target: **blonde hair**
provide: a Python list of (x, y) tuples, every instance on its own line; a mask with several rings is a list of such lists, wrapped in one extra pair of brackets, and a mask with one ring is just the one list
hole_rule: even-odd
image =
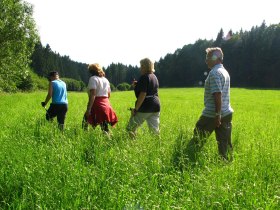
[(222, 49), (218, 47), (214, 47), (212, 48), (207, 48), (206, 51), (207, 55), (206, 55), (207, 57), (211, 56), (211, 60), (215, 60), (220, 59), (218, 60), (223, 61), (223, 55), (224, 57)]
[(151, 73), (155, 72), (154, 68), (154, 64), (149, 58), (145, 58), (141, 60), (140, 61), (140, 68), (141, 68), (143, 69), (145, 73)]
[(94, 76), (104, 77), (105, 76), (105, 72), (103, 71), (102, 66), (97, 63), (93, 63), (95, 64), (90, 64), (88, 67), (88, 69), (91, 75), (92, 74)]

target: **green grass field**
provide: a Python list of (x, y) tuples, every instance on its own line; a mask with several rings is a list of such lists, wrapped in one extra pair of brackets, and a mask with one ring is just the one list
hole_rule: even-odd
[(87, 101), (86, 93), (69, 93), (69, 110), (67, 115), (65, 131), (63, 135), (58, 131), (56, 123), (45, 122), (45, 110), (39, 105), (45, 98), (46, 92), (7, 94), (0, 94), (0, 209), (155, 209), (280, 209), (280, 90), (258, 90), (231, 88), (231, 103), (235, 112), (233, 116), (233, 132), (234, 160), (227, 164), (218, 158), (215, 136), (212, 134), (195, 164), (189, 164), (183, 150), (192, 136), (193, 128), (203, 109), (203, 88), (183, 88), (181, 89), (160, 89), (160, 97), (162, 106), (161, 115), (161, 134), (159, 139), (150, 135), (146, 125), (140, 129), (136, 140), (130, 140), (125, 130), (130, 114), (128, 108), (133, 107), (135, 99), (132, 91), (112, 93), (111, 103), (120, 121), (112, 131), (112, 139), (104, 136), (99, 127), (85, 132), (80, 128)]

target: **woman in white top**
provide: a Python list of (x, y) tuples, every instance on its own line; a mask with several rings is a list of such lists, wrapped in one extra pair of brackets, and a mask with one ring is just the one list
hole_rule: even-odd
[(88, 68), (89, 71), (92, 76), (90, 77), (88, 85), (89, 94), (89, 98), (86, 112), (85, 113), (85, 117), (86, 123), (91, 124), (94, 128), (98, 125), (100, 125), (102, 130), (109, 133), (108, 123), (113, 127), (118, 121), (117, 117), (109, 101), (110, 94), (111, 90), (109, 81), (105, 78), (105, 74), (102, 68), (99, 64), (95, 63), (96, 64), (90, 64)]

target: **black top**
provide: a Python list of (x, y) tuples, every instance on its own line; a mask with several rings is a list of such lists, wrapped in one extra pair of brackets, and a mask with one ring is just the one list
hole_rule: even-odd
[(141, 112), (148, 113), (155, 112), (159, 112), (160, 110), (160, 103), (159, 99), (158, 94), (159, 83), (157, 77), (153, 74), (145, 74), (140, 77), (134, 89), (135, 95), (138, 99), (140, 92), (146, 92), (146, 97), (144, 101), (138, 111)]

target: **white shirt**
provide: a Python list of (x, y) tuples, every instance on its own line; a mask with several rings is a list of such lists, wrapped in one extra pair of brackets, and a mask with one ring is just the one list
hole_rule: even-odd
[(111, 92), (110, 85), (109, 81), (104, 77), (93, 76), (91, 77), (90, 77), (88, 85), (88, 90), (95, 89), (96, 91), (96, 96), (103, 96), (108, 97), (108, 93), (110, 93)]

